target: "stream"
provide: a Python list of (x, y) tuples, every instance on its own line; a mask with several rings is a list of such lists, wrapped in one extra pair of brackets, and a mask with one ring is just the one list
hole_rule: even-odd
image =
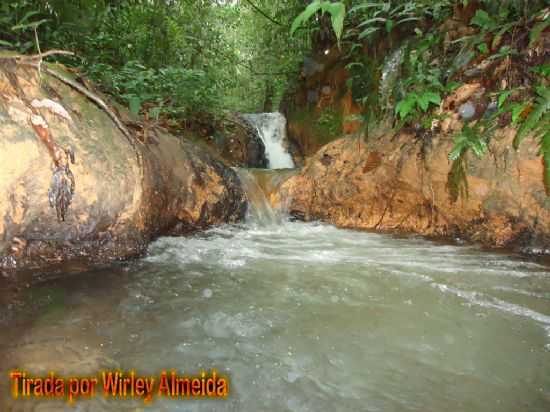
[[(550, 410), (550, 268), (507, 254), (483, 252), (478, 247), (431, 242), (416, 236), (402, 237), (340, 229), (321, 223), (290, 222), (285, 215), (272, 209), (263, 192), (273, 190), (292, 170), (258, 171), (241, 169), (237, 171), (250, 203), (246, 223), (218, 227), (187, 237), (162, 237), (150, 245), (147, 255), (140, 260), (73, 276), (61, 273), (58, 279), (49, 278), (28, 288), (0, 315), (0, 375), (0, 411), (27, 412), (94, 411), (275, 411), (433, 411), (506, 412)], [(101, 395), (77, 400), (71, 405), (64, 399), (12, 399), (8, 372), (16, 369), (43, 377), (51, 371), (60, 376), (98, 376), (105, 370), (134, 371), (141, 376), (157, 376), (164, 370), (193, 376), (214, 369), (229, 380), (229, 395), (224, 399), (172, 399), (156, 395), (148, 405), (140, 398), (112, 399)], [(280, 114), (248, 115), (262, 137), (272, 169), (294, 165), (284, 146), (284, 119)]]
[(248, 177), (247, 190), (253, 202), (246, 224), (218, 227), (190, 237), (161, 238), (152, 244), (146, 257), (128, 265), (46, 281), (29, 289), (11, 316), (3, 320), (0, 348), (2, 377), (15, 367), (44, 374), (51, 370), (61, 374), (96, 374), (105, 369), (135, 370), (144, 375), (156, 376), (164, 369), (193, 374), (214, 368), (229, 379), (229, 396), (224, 400), (155, 398), (148, 406), (140, 399), (115, 400), (101, 396), (78, 400), (71, 406), (64, 400), (12, 399), (4, 379), (1, 387), (0, 411), (346, 411), (548, 411), (550, 407), (550, 269), (536, 263), (501, 254), (482, 252), (476, 247), (436, 243), (416, 237), (401, 237), (339, 229), (325, 224), (290, 222), (271, 210), (253, 183), (253, 174), (243, 171)]

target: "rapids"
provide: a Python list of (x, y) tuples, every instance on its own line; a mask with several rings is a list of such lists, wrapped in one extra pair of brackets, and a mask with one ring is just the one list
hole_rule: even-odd
[(11, 400), (3, 378), (1, 410), (16, 411), (409, 411), (550, 411), (550, 270), (545, 266), (513, 256), (480, 251), (477, 247), (436, 243), (416, 237), (401, 237), (339, 229), (325, 224), (290, 222), (274, 212), (258, 211), (264, 204), (255, 181), (246, 184), (251, 206), (246, 224), (218, 227), (190, 237), (161, 238), (152, 244), (146, 257), (129, 265), (48, 281), (32, 287), (8, 317), (4, 317), (0, 345), (2, 377), (15, 367), (45, 372), (52, 370), (80, 375), (115, 368), (156, 376), (164, 369), (193, 374), (213, 368), (231, 379), (227, 400), (173, 400), (156, 397), (150, 406), (139, 400), (114, 400), (101, 397), (78, 401), (72, 406), (61, 400)]

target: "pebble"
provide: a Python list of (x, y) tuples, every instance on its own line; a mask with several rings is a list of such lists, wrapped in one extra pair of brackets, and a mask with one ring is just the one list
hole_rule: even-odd
[(473, 103), (469, 101), (460, 106), (459, 109), (459, 113), (463, 120), (469, 120), (473, 118), (475, 114), (475, 107)]

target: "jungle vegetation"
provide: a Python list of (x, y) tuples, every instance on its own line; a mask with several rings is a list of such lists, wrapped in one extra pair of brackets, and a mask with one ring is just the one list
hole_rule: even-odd
[[(299, 79), (304, 58), (315, 52), (320, 34), (338, 48), (350, 74), (348, 86), (364, 111), (360, 117), (367, 131), (372, 124), (388, 118), (395, 128), (411, 127), (424, 137), (443, 118), (438, 110), (443, 100), (472, 76), (480, 77), (486, 88), (484, 115), (466, 119), (463, 129), (454, 136), (455, 146), (448, 156), (453, 163), (449, 188), (453, 199), (467, 192), (462, 181), (467, 153), (484, 156), (495, 125), (512, 124), (517, 127), (516, 148), (529, 133), (535, 135), (546, 166), (545, 180), (550, 190), (550, 101), (548, 49), (541, 41), (550, 24), (550, 10), (544, 0), (344, 0), (21, 0), (7, 0), (0, 5), (0, 47), (24, 53), (36, 53), (40, 50), (63, 49), (75, 52), (76, 57), (60, 56), (58, 60), (94, 82), (101, 90), (143, 117), (177, 123), (206, 114), (215, 115), (224, 111), (275, 111), (284, 92)], [(505, 71), (497, 78), (492, 76), (498, 66)]]

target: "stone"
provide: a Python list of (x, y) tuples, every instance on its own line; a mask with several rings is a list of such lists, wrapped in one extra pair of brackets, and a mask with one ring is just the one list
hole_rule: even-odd
[(469, 195), (452, 202), (447, 187), (451, 163), (447, 157), (454, 142), (443, 134), (434, 134), (431, 145), (426, 148), (408, 132), (399, 132), (395, 137), (388, 135), (369, 142), (369, 146), (359, 149), (354, 138), (342, 138), (324, 146), (313, 156), (307, 159), (304, 167), (298, 174), (288, 177), (269, 198), (273, 205), (287, 210), (293, 218), (307, 221), (320, 220), (345, 228), (413, 233), (434, 237), (459, 238), (480, 243), (489, 247), (512, 247), (518, 250), (547, 250), (550, 243), (550, 211), (542, 199), (547, 199), (543, 183), (543, 165), (535, 144), (527, 139), (518, 151), (510, 150), (515, 134), (513, 128), (498, 128), (489, 145), (488, 155), (481, 159), (472, 154), (467, 155), (467, 175)]
[[(40, 107), (40, 116), (33, 113), (37, 111), (13, 88), (0, 95), (0, 191), (4, 194), (0, 199), (0, 265), (4, 270), (33, 268), (46, 271), (71, 261), (83, 262), (83, 269), (138, 255), (144, 252), (149, 241), (161, 235), (185, 234), (219, 224), (238, 221), (244, 218), (247, 201), (236, 173), (222, 161), (215, 158), (208, 150), (182, 138), (158, 130), (154, 145), (128, 140), (115, 125), (107, 114), (80, 93), (54, 79), (43, 76), (58, 97), (55, 105), (48, 103), (48, 108)], [(64, 221), (56, 216), (56, 210), (50, 208), (48, 194), (52, 179), (52, 169), (66, 168), (73, 153), (77, 153), (77, 160), (70, 169), (74, 181), (73, 196), (70, 202), (64, 201)], [(7, 66), (0, 66), (0, 77), (24, 81), (26, 94), (35, 97), (37, 102), (51, 101), (47, 90), (41, 87), (37, 71)], [(69, 122), (61, 113), (60, 107), (71, 113), (81, 113)]]

